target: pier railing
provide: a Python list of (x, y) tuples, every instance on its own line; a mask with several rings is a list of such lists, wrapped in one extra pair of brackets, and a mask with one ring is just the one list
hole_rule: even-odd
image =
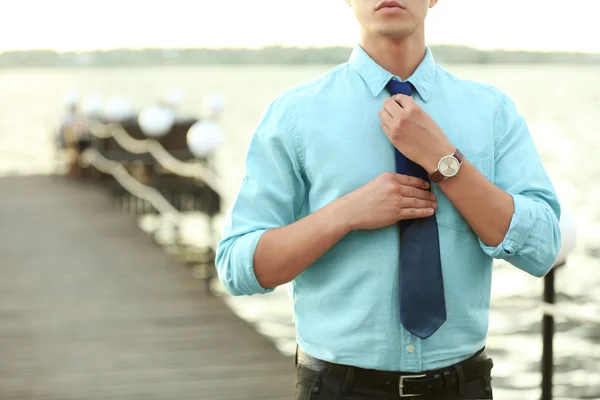
[[(213, 106), (210, 118), (204, 119), (177, 118), (173, 109), (163, 105), (157, 105), (144, 110), (137, 115), (113, 110), (111, 115), (93, 115), (85, 119), (83, 125), (76, 125), (77, 133), (69, 132), (69, 138), (77, 137), (76, 141), (71, 140), (71, 144), (66, 162), (76, 169), (79, 179), (106, 187), (117, 202), (133, 214), (139, 215), (156, 214), (160, 227), (170, 227), (174, 232), (172, 245), (183, 259), (193, 268), (194, 276), (204, 281), (208, 291), (214, 274), (214, 256), (218, 238), (214, 226), (214, 219), (221, 211), (222, 193), (212, 159), (213, 153), (223, 141), (222, 132), (216, 121), (219, 109)], [(205, 242), (192, 244), (182, 241), (182, 226), (187, 212), (200, 212), (208, 219), (203, 225)]]

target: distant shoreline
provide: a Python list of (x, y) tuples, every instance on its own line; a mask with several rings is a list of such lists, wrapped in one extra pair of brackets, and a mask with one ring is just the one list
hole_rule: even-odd
[[(77, 67), (81, 68), (102, 67), (178, 66), (213, 65), (286, 65), (337, 64), (347, 61), (352, 49), (349, 47), (330, 47), (308, 48), (276, 46), (271, 46), (256, 49), (242, 48), (221, 48), (217, 49), (203, 48), (177, 49), (124, 49), (70, 52), (58, 52), (51, 50), (35, 50), (0, 52), (0, 68), (36, 68)], [(600, 53), (588, 53), (481, 50), (465, 46), (441, 45), (431, 45), (436, 62), (443, 64), (564, 64), (595, 65), (600, 64)]]

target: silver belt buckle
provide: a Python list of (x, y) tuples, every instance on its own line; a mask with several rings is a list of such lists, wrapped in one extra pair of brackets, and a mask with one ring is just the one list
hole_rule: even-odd
[(403, 389), (404, 391), (404, 381), (405, 379), (418, 378), (426, 377), (428, 375), (424, 374), (422, 375), (414, 375), (400, 376), (399, 385), (399, 396), (402, 397), (414, 397), (421, 396), (424, 394), (404, 394)]

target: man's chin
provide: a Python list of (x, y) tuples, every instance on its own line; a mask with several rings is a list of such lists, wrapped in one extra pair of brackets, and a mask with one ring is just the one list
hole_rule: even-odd
[(377, 33), (377, 37), (378, 36), (390, 39), (403, 39), (409, 36), (411, 32), (406, 30), (390, 29), (380, 29), (375, 33)]
[(392, 39), (402, 39), (410, 36), (413, 31), (414, 33), (414, 28), (407, 26), (399, 26), (399, 24), (383, 24), (374, 27), (374, 33), (378, 36), (387, 38)]

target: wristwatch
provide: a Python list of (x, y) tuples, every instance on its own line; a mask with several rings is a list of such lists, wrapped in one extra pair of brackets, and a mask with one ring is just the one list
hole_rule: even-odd
[(428, 175), (431, 181), (436, 183), (454, 176), (457, 174), (464, 159), (464, 155), (462, 154), (458, 148), (457, 148), (453, 154), (449, 155), (443, 157), (439, 160), (437, 169), (432, 173)]

